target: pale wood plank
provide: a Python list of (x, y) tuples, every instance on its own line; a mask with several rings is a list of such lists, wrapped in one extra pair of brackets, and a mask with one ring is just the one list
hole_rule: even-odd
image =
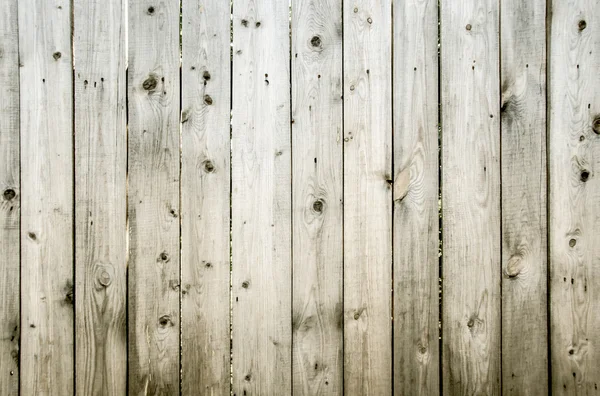
[(537, 0), (525, 2), (518, 0), (504, 0), (501, 9), (501, 78), (502, 178), (502, 389), (504, 395), (542, 395), (548, 393), (547, 295), (546, 148), (546, 0)]
[(498, 395), (500, 391), (500, 330), (501, 326), (500, 273), (500, 250), (501, 240), (500, 213), (499, 42), (499, 3), (494, 0), (467, 0), (459, 2), (441, 2), (441, 100), (443, 139), (442, 146), (443, 274), (443, 312), (442, 316), (443, 352), (443, 392), (450, 394), (477, 394)]
[(73, 251), (73, 132), (71, 30), (70, 2), (66, 0), (51, 2), (39, 2), (32, 0), (21, 0), (18, 8), (19, 28), (21, 158), (21, 259), (21, 328), (20, 391), (26, 395), (67, 395), (73, 393), (74, 358)]
[(182, 341), (182, 393), (188, 395), (196, 394), (217, 395), (229, 394), (230, 388), (230, 136), (230, 4), (226, 1), (183, 0), (182, 65), (182, 157), (181, 191), (182, 233), (181, 305)]
[(549, 94), (549, 205), (551, 292), (551, 374), (553, 394), (584, 395), (597, 394), (600, 383), (600, 353), (597, 346), (600, 342), (600, 277), (598, 233), (600, 229), (600, 180), (597, 176), (600, 168), (600, 87), (600, 3), (594, 0), (572, 0), (561, 2), (553, 2), (550, 33)]
[(288, 3), (277, 0), (239, 0), (233, 8), (233, 97), (232, 168), (232, 216), (233, 368), (233, 394), (286, 395), (291, 393), (291, 266), (291, 179), (289, 40), (289, 14)]
[(19, 128), (19, 73), (17, 0), (0, 0), (0, 89), (2, 93), (0, 98), (0, 190), (2, 195), (0, 199), (0, 362), (0, 395), (17, 395), (19, 387), (19, 349), (20, 327), (20, 276), (19, 231), (20, 223)]
[(344, 218), (344, 393), (351, 395), (386, 395), (392, 393), (392, 307), (391, 300), (392, 278), (392, 50), (391, 0), (361, 0), (354, 2), (344, 2), (343, 20), (344, 24)]
[(394, 208), (394, 383), (394, 393), (398, 395), (433, 395), (439, 393), (439, 277), (438, 236), (439, 226), (438, 197), (438, 6), (435, 0), (411, 0), (394, 2), (394, 80), (394, 188), (393, 192)]
[(343, 390), (343, 253), (342, 202), (343, 196), (342, 109), (342, 8), (340, 0), (315, 1), (309, 0), (293, 0), (292, 5), (292, 136), (293, 158), (292, 169), (293, 193), (293, 393), (300, 395), (341, 395)]
[(122, 395), (126, 393), (127, 362), (126, 297), (126, 106), (126, 70), (125, 3), (120, 0), (74, 0), (74, 30), (73, 41), (75, 65), (74, 87), (75, 91), (75, 133), (76, 273), (76, 393), (83, 395)]
[(179, 61), (179, 25), (180, 11), (179, 2), (155, 2), (151, 0), (129, 0), (128, 5), (128, 213), (129, 248), (128, 273), (128, 389), (130, 394), (179, 394), (179, 336), (180, 332), (179, 305), (180, 262), (179, 245), (179, 122), (180, 88)]

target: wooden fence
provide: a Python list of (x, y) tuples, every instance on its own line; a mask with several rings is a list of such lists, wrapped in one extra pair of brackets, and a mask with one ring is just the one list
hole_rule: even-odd
[(199, 0), (0, 0), (0, 395), (8, 395), (264, 395), (488, 395), (599, 394), (600, 379), (600, 1), (589, 0), (381, 0)]

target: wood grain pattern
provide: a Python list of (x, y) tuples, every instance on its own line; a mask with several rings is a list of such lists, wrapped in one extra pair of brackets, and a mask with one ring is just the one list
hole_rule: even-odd
[(501, 75), (502, 181), (502, 387), (504, 395), (540, 395), (548, 393), (547, 288), (546, 159), (546, 0), (524, 2), (517, 0), (504, 0), (501, 9)]
[(551, 317), (551, 373), (553, 394), (566, 395), (586, 395), (597, 394), (600, 383), (600, 353), (596, 347), (600, 342), (600, 275), (598, 234), (600, 230), (600, 179), (598, 175), (600, 168), (600, 84), (600, 3), (593, 0), (573, 0), (553, 3), (551, 19), (549, 75), (549, 172), (550, 180), (549, 197)]
[(499, 4), (492, 0), (468, 0), (460, 2), (441, 2), (441, 102), (443, 135), (442, 148), (443, 272), (443, 306), (442, 310), (443, 358), (443, 392), (453, 394), (477, 394), (498, 395), (500, 391), (500, 328), (501, 324), (500, 275), (500, 250), (501, 240), (500, 213), (499, 44)]
[(179, 169), (180, 158), (179, 107), (180, 91), (179, 58), (179, 24), (180, 10), (178, 2), (157, 3), (150, 0), (130, 0), (128, 11), (128, 197), (129, 265), (128, 278), (128, 347), (128, 385), (130, 394), (179, 395), (180, 314), (179, 297), (180, 288), (179, 219)]
[(392, 270), (392, 76), (391, 68), (392, 50), (391, 2), (387, 0), (363, 0), (355, 2), (344, 2), (344, 24), (344, 226), (344, 392), (353, 395), (386, 395), (392, 393), (392, 306), (391, 302)]
[(120, 0), (74, 0), (74, 26), (73, 43), (74, 53), (75, 127), (76, 281), (76, 393), (84, 395), (121, 395), (126, 394), (127, 364), (126, 295), (126, 147), (127, 141), (126, 118), (126, 44), (125, 3)]
[(181, 315), (182, 327), (182, 393), (188, 395), (199, 393), (210, 395), (224, 395), (230, 392), (230, 111), (231, 100), (230, 33), (230, 3), (225, 1), (183, 0), (182, 65), (182, 177), (181, 181), (182, 225)]
[(233, 368), (233, 393), (240, 395), (291, 395), (291, 285), (291, 158), (290, 135), (289, 12), (288, 3), (277, 0), (240, 0), (233, 7), (233, 98), (232, 165), (232, 218)]
[(309, 0), (294, 0), (292, 4), (292, 129), (293, 231), (293, 393), (300, 395), (341, 395), (343, 390), (343, 222), (342, 83), (342, 9), (340, 0), (316, 2)]
[(433, 395), (439, 393), (439, 297), (438, 234), (439, 228), (438, 205), (438, 40), (438, 11), (437, 2), (432, 0), (409, 0), (394, 3), (394, 68), (393, 72), (394, 104), (394, 221), (393, 225), (394, 241), (394, 340), (394, 393), (398, 395)]
[(0, 97), (0, 159), (0, 218), (0, 289), (0, 395), (18, 395), (19, 383), (20, 291), (20, 256), (19, 249), (20, 209), (20, 181), (19, 168), (20, 156), (19, 117), (19, 72), (17, 0), (0, 0), (0, 89), (2, 93)]
[(40, 3), (35, 1), (19, 0), (19, 55), (20, 67), (21, 175), (21, 248), (21, 329), (20, 390), (22, 394), (65, 395), (73, 393), (74, 353), (73, 258), (73, 130), (71, 28), (70, 4), (68, 0)]

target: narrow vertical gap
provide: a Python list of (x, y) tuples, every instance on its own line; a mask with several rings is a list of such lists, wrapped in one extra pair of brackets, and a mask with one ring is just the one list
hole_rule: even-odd
[(19, 286), (19, 313), (17, 325), (18, 327), (18, 339), (17, 344), (18, 348), (17, 359), (17, 365), (16, 369), (18, 377), (17, 380), (17, 387), (19, 395), (21, 395), (21, 384), (22, 378), (21, 365), (22, 325), (22, 294), (22, 246), (21, 242), (22, 236), (22, 187), (21, 146), (22, 142), (21, 135), (21, 83), (20, 72), (21, 68), (20, 49), (20, 36), (19, 31), (18, 2), (15, 2), (16, 18), (15, 27), (16, 25), (17, 49), (17, 64), (15, 65), (17, 68), (17, 79), (19, 99), (18, 124), (19, 137), (18, 138), (18, 188), (19, 210), (19, 222), (18, 226), (19, 230)]
[[(72, 369), (73, 375), (73, 394), (76, 394), (76, 373), (77, 375), (76, 364), (77, 357), (76, 350), (76, 318), (76, 272), (76, 204), (76, 155), (75, 122), (75, 108), (76, 104), (75, 95), (75, 61), (74, 38), (74, 0), (70, 0), (70, 35), (71, 57), (72, 79), (71, 91), (72, 109), (72, 129), (71, 133), (72, 137), (72, 181), (73, 185), (72, 190), (72, 280), (71, 300), (73, 307), (72, 333), (73, 339), (73, 356), (72, 361), (73, 365)], [(21, 393), (19, 387), (19, 395)]]
[(438, 23), (437, 38), (437, 78), (438, 116), (437, 124), (438, 142), (438, 305), (438, 354), (438, 378), (439, 394), (443, 395), (443, 324), (442, 320), (443, 316), (443, 209), (442, 204), (443, 200), (442, 191), (442, 184), (443, 180), (442, 175), (442, 149), (443, 145), (442, 108), (441, 53), (441, 0), (437, 0), (437, 19)]
[(178, 204), (178, 208), (179, 234), (178, 238), (179, 246), (179, 278), (178, 282), (179, 286), (179, 359), (179, 395), (181, 395), (183, 390), (183, 376), (182, 363), (183, 339), (182, 284), (182, 271), (183, 257), (182, 252), (183, 248), (182, 243), (182, 159), (182, 131), (183, 127), (181, 117), (182, 112), (183, 96), (182, 90), (183, 86), (182, 80), (183, 50), (183, 25), (182, 21), (183, 9), (183, 0), (179, 0), (179, 5), (179, 66), (179, 151)]
[(342, 395), (345, 395), (345, 362), (346, 358), (345, 351), (345, 146), (343, 142), (345, 131), (345, 102), (344, 98), (345, 80), (345, 74), (344, 70), (345, 60), (345, 56), (344, 41), (345, 37), (344, 4), (344, 0), (341, 0), (340, 4), (341, 12), (341, 27), (342, 33), (341, 48), (342, 52), (341, 67), (341, 91), (342, 104), (341, 102), (342, 112), (341, 128), (342, 136), (341, 144), (342, 164), (342, 235), (342, 261), (341, 276), (342, 280), (341, 295), (342, 317), (342, 324), (341, 328), (342, 332), (342, 376), (342, 384), (341, 382)]
[(502, 274), (503, 270), (503, 232), (504, 228), (503, 221), (503, 210), (502, 177), (503, 173), (502, 160), (503, 147), (502, 140), (502, 115), (500, 109), (502, 105), (502, 47), (501, 43), (502, 31), (502, 9), (501, 0), (498, 3), (498, 83), (499, 95), (496, 109), (498, 114), (500, 114), (498, 123), (499, 145), (499, 162), (500, 172), (499, 189), (500, 193), (499, 202), (500, 227), (499, 242), (499, 252), (500, 262), (499, 269), (500, 285), (499, 318), (500, 339), (499, 348), (499, 365), (500, 371), (499, 375), (500, 387), (500, 394), (503, 395), (503, 361), (502, 357), (503, 345), (503, 278)]
[(130, 318), (129, 313), (130, 287), (129, 289), (130, 263), (129, 247), (130, 239), (129, 214), (129, 92), (128, 88), (129, 84), (129, 63), (128, 20), (128, 3), (122, 4), (122, 10), (121, 21), (123, 25), (124, 37), (124, 47), (125, 69), (125, 131), (126, 135), (125, 140), (125, 171), (125, 226), (125, 259), (126, 263), (125, 280), (126, 289), (125, 294), (125, 325), (126, 349), (125, 353), (126, 357), (126, 392), (129, 392), (130, 382), (130, 367), (129, 350), (130, 346), (129, 323)]
[(545, 43), (546, 49), (546, 74), (545, 78), (546, 90), (545, 94), (546, 108), (546, 120), (545, 124), (546, 132), (546, 224), (546, 285), (547, 300), (546, 302), (547, 326), (547, 334), (546, 338), (547, 344), (547, 361), (548, 383), (548, 391), (550, 396), (552, 395), (552, 388), (551, 339), (551, 271), (550, 238), (551, 234), (550, 225), (550, 178), (551, 180), (549, 163), (550, 157), (549, 153), (550, 145), (550, 124), (549, 120), (551, 112), (550, 90), (548, 88), (548, 81), (550, 81), (551, 65), (550, 59), (551, 47), (552, 9), (552, 0), (546, 0), (546, 8), (545, 27), (546, 39)]
[(232, 218), (233, 214), (232, 189), (232, 163), (233, 155), (232, 151), (233, 139), (233, 45), (234, 47), (233, 36), (234, 32), (233, 25), (233, 0), (230, 0), (230, 75), (229, 93), (230, 109), (229, 138), (229, 187), (229, 319), (230, 323), (229, 328), (230, 350), (229, 357), (229, 362), (230, 396), (233, 396), (233, 309), (233, 240), (232, 236), (233, 228), (233, 223)]
[[(290, 242), (290, 303), (290, 319), (293, 319), (294, 295), (294, 284), (293, 280), (294, 274), (294, 245), (293, 241), (294, 219), (294, 207), (293, 194), (294, 190), (293, 177), (293, 148), (292, 105), (292, 77), (293, 73), (292, 66), (292, 2), (294, 0), (289, 0), (288, 5), (288, 30), (289, 46), (288, 50), (289, 74), (289, 130), (290, 156)], [(294, 361), (294, 334), (292, 320), (290, 320), (291, 333), (290, 334), (290, 376), (291, 394), (293, 394), (294, 385), (293, 369)]]
[[(395, 350), (394, 343), (394, 330), (395, 326), (394, 309), (395, 296), (394, 287), (394, 218), (395, 206), (393, 196), (393, 187), (390, 195), (391, 203), (391, 306), (390, 304), (391, 310), (390, 314), (391, 320), (391, 352), (392, 356), (391, 365), (391, 395), (394, 395), (394, 382), (395, 378), (394, 373), (394, 354)], [(395, 171), (394, 160), (395, 156), (394, 143), (394, 136), (395, 132), (394, 123), (394, 56), (394, 12), (393, 1), (391, 1), (390, 13), (391, 37), (391, 50), (390, 54), (391, 66), (391, 112), (390, 116), (391, 126), (391, 170), (390, 177), (392, 181), (392, 188), (395, 175)]]

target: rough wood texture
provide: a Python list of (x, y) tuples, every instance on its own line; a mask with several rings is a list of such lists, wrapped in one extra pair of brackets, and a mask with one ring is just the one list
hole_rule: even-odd
[(290, 136), (289, 15), (288, 3), (277, 0), (241, 0), (236, 2), (233, 11), (233, 117), (232, 152), (232, 229), (233, 355), (233, 393), (240, 395), (286, 395), (291, 393), (291, 285), (291, 159)]
[(75, 69), (74, 82), (75, 96), (76, 264), (76, 393), (83, 395), (122, 395), (126, 393), (127, 364), (126, 295), (126, 151), (127, 136), (126, 125), (125, 81), (126, 69), (125, 4), (120, 0), (74, 0), (74, 47)]
[(551, 21), (549, 76), (549, 137), (550, 215), (551, 311), (552, 394), (585, 395), (596, 394), (600, 385), (600, 353), (597, 346), (600, 342), (600, 277), (598, 234), (600, 230), (600, 179), (598, 175), (600, 167), (600, 79), (600, 3), (594, 0), (553, 2)]
[(500, 212), (499, 45), (498, 2), (494, 0), (467, 0), (460, 2), (441, 2), (441, 102), (443, 135), (442, 150), (443, 256), (443, 392), (451, 394), (477, 394), (498, 395), (500, 391), (500, 328), (501, 324), (500, 275), (500, 249), (501, 241)]
[(292, 4), (292, 90), (293, 206), (293, 391), (299, 395), (341, 395), (343, 388), (343, 232), (342, 223), (343, 219), (342, 88), (342, 9), (341, 0), (332, 0), (317, 2), (310, 0), (294, 0)]
[(546, 0), (538, 0), (525, 2), (518, 0), (503, 0), (501, 10), (501, 78), (502, 178), (502, 387), (504, 395), (542, 395), (548, 393), (547, 292), (547, 280), (546, 165)]
[(182, 172), (181, 176), (182, 248), (181, 290), (182, 356), (182, 394), (226, 395), (230, 392), (230, 186), (230, 3), (226, 1), (183, 0), (182, 67)]
[(129, 42), (128, 75), (128, 228), (129, 234), (128, 309), (128, 343), (129, 347), (128, 384), (130, 394), (179, 395), (180, 314), (179, 305), (180, 262), (179, 245), (179, 166), (180, 160), (179, 107), (180, 97), (179, 52), (179, 2), (155, 2), (151, 0), (129, 0), (128, 5), (128, 38)]
[(439, 297), (438, 234), (439, 228), (438, 205), (438, 27), (438, 9), (436, 0), (410, 0), (395, 3), (394, 14), (394, 173), (393, 199), (394, 203), (394, 316), (394, 393), (398, 395), (433, 395), (439, 393)]
[(344, 392), (353, 395), (386, 395), (392, 393), (392, 306), (391, 302), (392, 274), (392, 135), (391, 4), (389, 0), (363, 0), (355, 2), (344, 2), (344, 22), (344, 233)]
[(20, 303), (19, 295), (20, 285), (19, 223), (20, 219), (19, 130), (19, 67), (17, 13), (17, 0), (0, 0), (0, 89), (2, 93), (0, 97), (0, 159), (0, 218), (0, 389), (0, 395), (14, 395), (18, 393), (19, 385), (19, 369)]
[(33, 0), (21, 0), (19, 4), (19, 56), (20, 64), (21, 180), (23, 187), (21, 193), (21, 268), (22, 275), (21, 292), (21, 394), (66, 395), (73, 393), (74, 351), (73, 327), (74, 323), (73, 286), (73, 132), (71, 30), (70, 4), (68, 0), (41, 3)]

